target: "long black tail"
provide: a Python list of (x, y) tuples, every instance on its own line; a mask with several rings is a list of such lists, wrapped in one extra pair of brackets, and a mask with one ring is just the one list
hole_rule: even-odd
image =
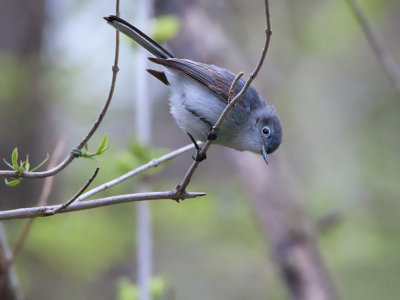
[(173, 55), (171, 54), (164, 48), (153, 40), (148, 36), (138, 29), (126, 21), (114, 15), (109, 16), (104, 18), (109, 24), (135, 41), (144, 48), (152, 54), (157, 57), (162, 58), (173, 58)]

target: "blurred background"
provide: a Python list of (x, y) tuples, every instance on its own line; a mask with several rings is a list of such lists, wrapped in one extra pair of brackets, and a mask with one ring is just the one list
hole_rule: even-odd
[[(266, 168), (261, 156), (237, 152), (217, 146), (211, 146), (207, 159), (196, 172), (189, 190), (206, 192), (207, 196), (178, 204), (172, 201), (157, 201), (150, 203), (152, 219), (153, 299), (278, 299), (336, 299), (399, 299), (400, 291), (400, 183), (400, 109), (399, 94), (377, 61), (346, 1), (286, 1), (270, 1), (273, 36), (266, 61), (254, 85), (267, 101), (278, 110), (283, 124), (284, 136), (282, 145), (270, 158), (270, 165)], [(9, 161), (13, 149), (17, 146), (21, 157), (28, 155), (33, 166), (53, 152), (59, 140), (64, 140), (63, 157), (81, 140), (95, 120), (108, 94), (113, 61), (115, 32), (101, 17), (115, 13), (115, 3), (111, 1), (22, 0), (12, 1), (0, 0), (0, 157)], [(130, 203), (49, 217), (36, 220), (14, 265), (25, 299), (136, 299), (136, 203)], [(154, 78), (148, 79), (152, 107), (152, 128), (151, 149), (137, 142), (135, 112), (136, 65), (137, 47), (121, 36), (120, 68), (114, 97), (106, 117), (89, 145), (94, 151), (107, 133), (109, 150), (96, 160), (77, 159), (55, 179), (49, 203), (61, 203), (71, 197), (89, 178), (96, 166), (101, 168), (93, 187), (114, 178), (152, 158), (189, 143), (187, 136), (180, 130), (169, 113), (168, 90)], [(158, 0), (152, 7), (154, 17), (149, 22), (149, 32), (156, 38), (168, 40), (167, 47), (178, 56), (215, 64), (236, 72), (250, 72), (256, 64), (264, 42), (265, 15), (263, 1), (215, 0)], [(360, 5), (383, 44), (399, 63), (400, 1), (359, 0)], [(105, 192), (101, 196), (138, 192), (140, 182), (145, 181), (151, 191), (168, 190), (178, 184), (192, 161), (190, 152), (173, 161)], [(15, 188), (0, 183), (0, 209), (35, 206), (43, 184), (42, 179), (24, 180)], [(27, 220), (3, 221), (10, 245), (14, 248)], [(137, 25), (140, 1), (121, 1), (121, 16)]]

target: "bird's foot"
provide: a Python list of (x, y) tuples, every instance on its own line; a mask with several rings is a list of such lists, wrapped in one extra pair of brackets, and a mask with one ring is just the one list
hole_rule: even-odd
[(200, 154), (202, 153), (198, 150), (192, 157), (196, 162), (201, 162), (206, 159), (207, 159), (207, 158), (206, 154)]
[(212, 131), (207, 135), (206, 139), (212, 141), (216, 140), (218, 136), (215, 132), (214, 134)]
[(201, 149), (199, 145), (198, 145), (196, 141), (190, 133), (187, 133), (190, 138), (196, 149), (196, 153), (191, 157), (197, 162), (200, 162), (206, 159), (207, 158), (206, 154), (201, 154)]

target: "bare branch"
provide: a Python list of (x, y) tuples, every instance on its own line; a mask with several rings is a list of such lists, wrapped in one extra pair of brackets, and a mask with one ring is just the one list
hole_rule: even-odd
[(69, 206), (86, 190), (93, 181), (97, 175), (99, 170), (98, 166), (91, 177), (81, 189), (69, 200), (63, 204), (53, 211), (54, 213), (54, 214), (66, 209)]
[[(269, 5), (269, 1), (265, 0), (265, 11), (267, 27), (265, 31), (266, 35), (265, 43), (260, 57), (254, 71), (250, 74), (248, 79), (245, 84), (241, 90), (228, 104), (213, 127), (211, 133), (215, 135), (221, 126), (224, 120), (230, 111), (235, 105), (244, 95), (254, 79), (257, 77), (258, 73), (262, 66), (269, 47), (270, 39), (272, 34), (270, 22)], [(198, 166), (200, 162), (194, 161), (188, 170), (183, 179), (180, 185), (177, 186), (176, 189), (178, 193), (184, 193), (187, 187), (190, 182), (191, 178)], [(199, 155), (200, 157), (204, 157), (208, 149), (211, 145), (213, 141), (211, 140), (207, 140), (204, 145), (201, 149)], [(234, 88), (243, 73), (241, 71), (236, 77), (231, 85), (229, 93), (230, 97), (233, 93)]]
[(231, 84), (229, 92), (228, 103), (229, 103), (234, 99), (235, 93), (234, 94), (235, 88), (236, 86), (241, 77), (244, 75), (244, 72), (240, 72), (234, 79)]
[[(199, 192), (183, 193), (177, 193), (174, 189), (173, 191), (127, 194), (103, 198), (86, 201), (76, 202), (76, 201), (64, 209), (56, 213), (63, 213), (83, 210), (129, 202), (153, 200), (173, 200), (177, 201), (183, 197), (186, 199), (189, 198), (194, 198), (206, 195), (207, 194)], [(25, 218), (42, 217), (50, 216), (54, 215), (59, 205), (52, 205), (50, 206), (46, 206), (27, 208), (13, 209), (15, 210), (0, 211), (0, 220), (21, 219)]]
[[(157, 167), (161, 163), (168, 161), (194, 148), (193, 144), (185, 146), (169, 153), (161, 157), (154, 159), (147, 163), (133, 170), (126, 173), (121, 176), (92, 189), (79, 197), (76, 201), (81, 201), (88, 198), (93, 195), (108, 189), (130, 178), (139, 174), (152, 167)], [(199, 146), (203, 142), (198, 142)]]
[[(0, 177), (25, 178), (43, 178), (47, 177), (52, 176), (60, 172), (67, 166), (76, 158), (80, 156), (75, 155), (73, 151), (82, 149), (89, 140), (93, 135), (101, 123), (104, 117), (111, 102), (114, 93), (117, 76), (119, 69), (118, 65), (119, 57), (119, 33), (120, 32), (116, 31), (116, 39), (115, 46), (114, 63), (112, 69), (112, 78), (108, 96), (106, 101), (97, 119), (87, 134), (75, 148), (69, 154), (62, 162), (55, 167), (51, 169), (46, 171), (36, 172), (25, 172), (21, 174), (16, 171), (10, 170), (0, 170)], [(116, 15), (119, 16), (119, 1), (117, 1), (116, 8)]]
[(400, 68), (393, 58), (391, 54), (387, 51), (377, 36), (372, 29), (369, 23), (367, 18), (355, 0), (346, 0), (351, 10), (355, 16), (361, 27), (378, 61), (386, 73), (389, 78), (396, 89), (400, 91)]

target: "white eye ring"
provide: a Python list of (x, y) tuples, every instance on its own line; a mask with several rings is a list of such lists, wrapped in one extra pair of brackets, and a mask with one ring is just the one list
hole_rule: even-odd
[(262, 129), (262, 133), (268, 137), (272, 136), (271, 135), (271, 129), (270, 131), (269, 127), (265, 127)]

